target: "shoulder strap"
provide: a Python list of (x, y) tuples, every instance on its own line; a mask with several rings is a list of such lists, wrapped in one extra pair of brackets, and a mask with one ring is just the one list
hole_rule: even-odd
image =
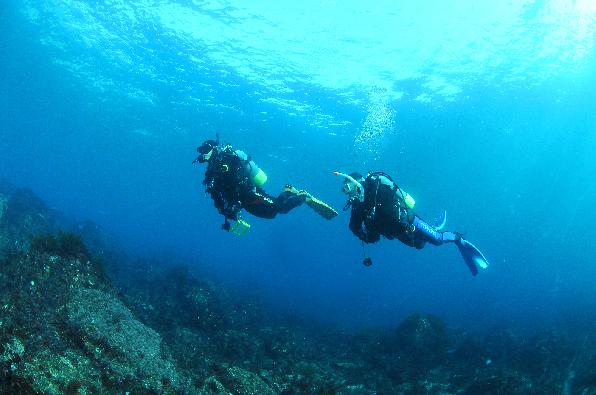
[(240, 150), (235, 150), (234, 153), (237, 157), (243, 161), (250, 161), (251, 159), (250, 155), (246, 154), (244, 151)]
[(397, 184), (387, 173), (381, 172), (373, 172), (368, 174), (366, 179), (375, 181), (380, 184), (388, 186), (391, 189), (395, 191), (399, 188)]
[(390, 175), (387, 174), (387, 173), (379, 171), (375, 171), (377, 172), (370, 172), (367, 176), (367, 178), (372, 177), (377, 177), (382, 176), (388, 179), (393, 182), (394, 182)]

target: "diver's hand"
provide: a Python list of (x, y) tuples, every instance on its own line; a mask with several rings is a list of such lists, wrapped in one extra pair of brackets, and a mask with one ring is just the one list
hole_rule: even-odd
[(230, 222), (226, 219), (224, 223), (223, 225), (222, 223), (221, 229), (226, 231), (230, 231), (230, 226), (231, 228)]

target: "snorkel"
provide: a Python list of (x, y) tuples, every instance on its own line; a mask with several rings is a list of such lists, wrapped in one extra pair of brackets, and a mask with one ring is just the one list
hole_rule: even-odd
[(360, 182), (356, 181), (353, 177), (347, 174), (336, 171), (333, 172), (334, 175), (344, 177), (347, 181), (351, 183), (356, 187), (354, 191), (350, 185), (347, 191), (343, 191), (350, 197), (349, 201), (358, 200), (363, 203), (364, 199), (364, 189)]

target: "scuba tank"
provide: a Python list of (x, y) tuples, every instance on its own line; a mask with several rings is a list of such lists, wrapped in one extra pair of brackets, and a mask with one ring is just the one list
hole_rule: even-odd
[[(403, 190), (386, 174), (382, 172), (376, 172), (367, 174), (367, 177), (373, 175), (377, 175), (380, 182), (396, 192), (404, 201), (406, 208), (413, 209), (415, 205), (415, 201), (413, 197)], [(364, 201), (364, 188), (359, 182), (347, 174), (336, 171), (332, 173), (337, 176), (343, 176), (348, 182), (348, 186), (347, 191), (343, 191), (349, 194), (353, 189), (357, 192), (353, 197), (360, 201)], [(344, 211), (347, 207), (347, 204), (344, 209)]]
[(413, 209), (415, 205), (415, 201), (413, 197), (405, 191), (398, 186), (389, 176), (384, 173), (380, 172), (377, 172), (369, 174), (378, 176), (380, 183), (385, 185), (392, 189), (403, 199), (405, 204), (408, 209)]
[(267, 176), (266, 174), (254, 161), (250, 160), (248, 164), (249, 170), (249, 177), (254, 184), (258, 187), (262, 187), (266, 182), (267, 180)]
[(236, 150), (235, 152), (238, 157), (246, 163), (246, 170), (248, 173), (248, 177), (253, 184), (258, 187), (262, 187), (266, 183), (267, 179), (267, 175), (246, 153), (240, 150)]
[(402, 190), (398, 187), (398, 191), (402, 194), (404, 201), (406, 205), (409, 209), (413, 209), (415, 205), (415, 201), (413, 197), (406, 192)]

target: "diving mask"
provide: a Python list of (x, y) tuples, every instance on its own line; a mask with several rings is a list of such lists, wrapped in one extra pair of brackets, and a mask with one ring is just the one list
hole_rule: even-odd
[(212, 149), (206, 153), (201, 153), (197, 158), (199, 163), (204, 163), (209, 161), (213, 153), (213, 149)]
[(214, 150), (218, 145), (217, 141), (213, 140), (206, 140), (202, 145), (197, 148), (197, 153), (198, 151), (199, 155), (195, 160), (193, 163), (197, 162), (202, 163), (208, 162), (210, 159), (212, 155)]
[(346, 179), (344, 182), (342, 189), (342, 192), (347, 195), (351, 198), (358, 198), (360, 194), (358, 185), (357, 184)]
[(342, 188), (342, 192), (349, 196), (350, 201), (355, 200), (364, 201), (364, 189), (361, 183), (355, 179), (351, 176), (344, 173), (339, 172), (335, 172), (332, 174), (339, 176), (344, 177), (344, 183)]

